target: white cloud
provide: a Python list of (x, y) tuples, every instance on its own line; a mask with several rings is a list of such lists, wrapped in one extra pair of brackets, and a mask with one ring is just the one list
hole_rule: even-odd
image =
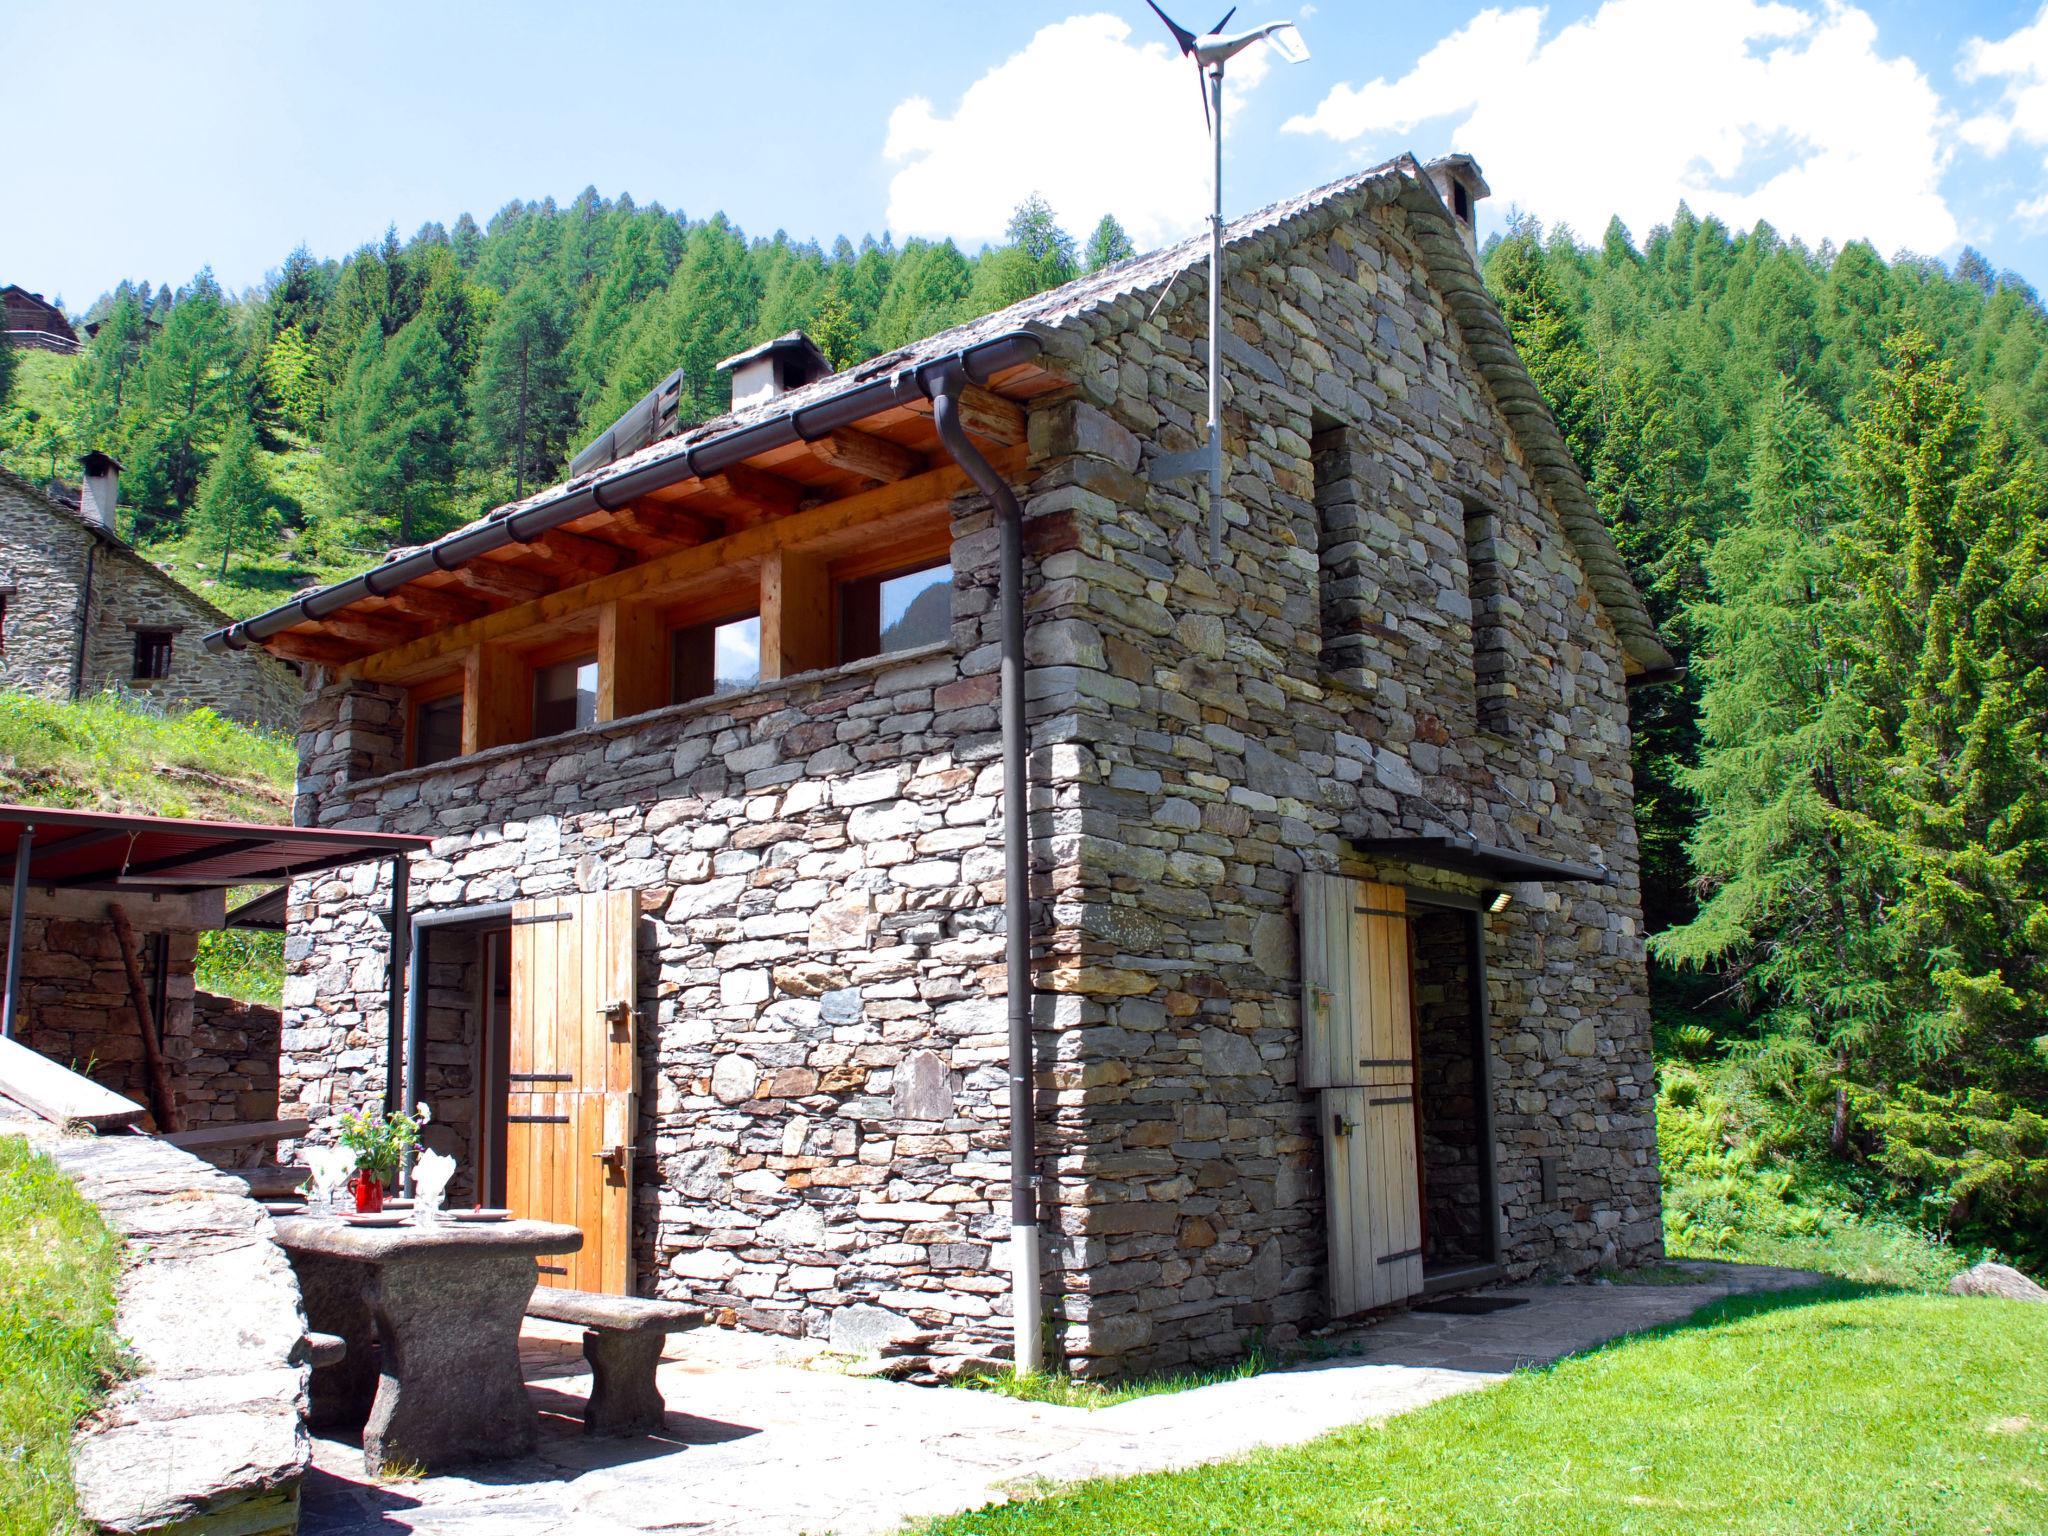
[[(2004, 152), (2016, 141), (2037, 148), (2048, 144), (2048, 6), (2032, 23), (1996, 41), (1974, 36), (1964, 46), (1957, 73), (1967, 82), (1993, 81), (2002, 84), (2002, 98), (1995, 109), (1973, 117), (1961, 124), (1960, 136), (1974, 147), (1994, 156)], [(2048, 212), (2048, 192), (2020, 206), (2019, 213), (2037, 218)]]
[(1748, 0), (1608, 0), (1597, 12), (1542, 41), (1542, 8), (1489, 9), (1436, 45), (1404, 77), (1334, 88), (1315, 111), (1285, 125), (1386, 153), (1422, 123), (1452, 117), (1451, 145), (1479, 160), (1498, 199), (1594, 239), (1617, 212), (1638, 236), (1670, 218), (1680, 200), (1741, 227), (1765, 218), (1781, 231), (1813, 241), (1870, 238), (1886, 254), (1902, 246), (1933, 254), (1957, 244), (1960, 228), (1939, 187), (1954, 125), (1935, 91), (1911, 60), (1880, 56), (1873, 19), (1860, 9), (1830, 0), (1820, 8)]
[[(1132, 26), (1116, 16), (1080, 15), (1041, 29), (1024, 48), (969, 86), (951, 116), (941, 116), (928, 98), (914, 97), (900, 103), (890, 117), (884, 155), (903, 165), (890, 180), (888, 226), (899, 235), (951, 236), (968, 247), (1000, 239), (1012, 209), (1035, 190), (1047, 198), (1065, 227), (1083, 239), (1104, 213), (1114, 213), (1142, 251), (1199, 229), (1209, 203), (1209, 163), (1196, 68), (1165, 42), (1132, 43)], [(1225, 78), (1232, 100), (1255, 88), (1267, 73), (1271, 55), (1262, 43), (1234, 59)]]

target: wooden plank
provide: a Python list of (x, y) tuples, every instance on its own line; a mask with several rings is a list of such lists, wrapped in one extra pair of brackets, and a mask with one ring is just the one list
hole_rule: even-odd
[(850, 428), (844, 428), (829, 433), (811, 443), (811, 452), (824, 463), (881, 483), (891, 483), (904, 480), (921, 473), (925, 467), (923, 456), (890, 440)]
[[(383, 653), (360, 658), (343, 668), (343, 676), (370, 681), (404, 681), (426, 665), (473, 645), (518, 634), (541, 624), (584, 613), (608, 600), (676, 594), (696, 584), (720, 585), (735, 571), (785, 547), (828, 556), (887, 536), (894, 525), (914, 521), (951, 497), (973, 491), (972, 481), (957, 466), (945, 465), (904, 481), (833, 501), (510, 607)], [(1005, 477), (1014, 477), (1024, 467), (1025, 451), (1021, 446), (989, 455), (990, 464)]]
[(262, 1141), (273, 1141), (303, 1137), (309, 1128), (309, 1122), (302, 1119), (291, 1119), (208, 1126), (162, 1135), (159, 1139), (184, 1149), (230, 1146)]
[(1356, 1275), (1352, 1244), (1352, 1210), (1351, 1151), (1348, 1137), (1340, 1131), (1338, 1122), (1344, 1111), (1344, 1089), (1327, 1089), (1319, 1094), (1318, 1111), (1324, 1147), (1325, 1181), (1327, 1280), (1331, 1316), (1345, 1317), (1361, 1309), (1356, 1297)]
[(614, 531), (631, 539), (669, 545), (691, 546), (707, 542), (720, 536), (723, 530), (719, 522), (692, 513), (658, 505), (644, 500), (613, 512), (602, 526), (608, 533)]
[(595, 717), (600, 721), (620, 720), (668, 704), (670, 697), (668, 630), (658, 605), (644, 602), (614, 601), (600, 606), (597, 649), (598, 665), (598, 692)]
[(50, 1122), (61, 1124), (80, 1123), (102, 1132), (137, 1125), (149, 1112), (142, 1106), (65, 1067), (10, 1038), (0, 1037), (0, 1093)]
[(825, 561), (786, 549), (776, 549), (761, 564), (759, 677), (765, 682), (833, 665), (835, 649), (832, 631), (832, 583)]
[(1323, 1089), (1347, 1080), (1337, 1072), (1344, 1055), (1335, 1042), (1349, 1039), (1349, 1015), (1352, 1005), (1349, 947), (1350, 915), (1354, 902), (1354, 882), (1341, 876), (1307, 871), (1299, 878), (1297, 893), (1303, 984), (1299, 1082), (1306, 1089)]
[[(1027, 432), (1026, 414), (1022, 406), (989, 390), (971, 384), (963, 387), (958, 397), (959, 419), (962, 426), (971, 436), (998, 446), (1011, 446), (1024, 442)], [(910, 409), (930, 417), (934, 410), (932, 402), (922, 399), (911, 403)]]

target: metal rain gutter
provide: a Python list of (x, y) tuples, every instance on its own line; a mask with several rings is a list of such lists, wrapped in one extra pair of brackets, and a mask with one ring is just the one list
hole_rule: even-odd
[(958, 399), (967, 369), (950, 361), (939, 369), (930, 386), (937, 432), (948, 453), (993, 504), (999, 529), (1000, 705), (1003, 776), (1011, 1204), (1013, 1365), (1018, 1374), (1035, 1374), (1042, 1366), (1042, 1295), (1035, 1137), (1036, 1120), (1028, 834), (1027, 733), (1024, 682), (1024, 633), (1021, 510), (1014, 492), (973, 443), (959, 422)]
[(683, 480), (715, 474), (756, 455), (797, 442), (810, 442), (886, 408), (933, 397), (932, 380), (954, 370), (976, 385), (1009, 368), (1032, 360), (1044, 350), (1040, 336), (1022, 329), (974, 343), (949, 356), (894, 371), (834, 395), (683, 449), (658, 461), (594, 483), (562, 491), (510, 515), (486, 521), (347, 580), (204, 636), (203, 645), (213, 654), (246, 649), (299, 624), (322, 620), (367, 597), (383, 597), (430, 571), (451, 571), (482, 555), (513, 544), (529, 544), (551, 530), (596, 511), (612, 511), (648, 493)]

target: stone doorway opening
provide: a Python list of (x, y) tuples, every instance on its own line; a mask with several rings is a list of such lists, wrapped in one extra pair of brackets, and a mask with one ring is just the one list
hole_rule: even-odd
[(1498, 1263), (1500, 1248), (1492, 1111), (1492, 1069), (1485, 969), (1485, 911), (1476, 903), (1451, 905), (1445, 893), (1409, 889), (1409, 921), (1416, 1058), (1416, 1136), (1421, 1201), (1424, 1286), (1433, 1290), (1480, 1283)]

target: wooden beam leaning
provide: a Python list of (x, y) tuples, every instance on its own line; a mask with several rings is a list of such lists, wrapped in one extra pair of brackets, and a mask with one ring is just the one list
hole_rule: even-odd
[(845, 427), (810, 443), (811, 452), (826, 464), (886, 484), (911, 478), (925, 469), (923, 457), (915, 451), (869, 433)]
[[(651, 597), (719, 576), (764, 558), (771, 550), (822, 541), (846, 547), (888, 535), (889, 529), (973, 488), (972, 480), (956, 466), (947, 464), (915, 477), (792, 514), (513, 606), (379, 654), (360, 658), (342, 668), (344, 676), (370, 681), (405, 681), (433, 662), (468, 648), (588, 611), (613, 599)], [(1025, 449), (1015, 446), (988, 455), (997, 473), (1013, 478), (1024, 468)]]

